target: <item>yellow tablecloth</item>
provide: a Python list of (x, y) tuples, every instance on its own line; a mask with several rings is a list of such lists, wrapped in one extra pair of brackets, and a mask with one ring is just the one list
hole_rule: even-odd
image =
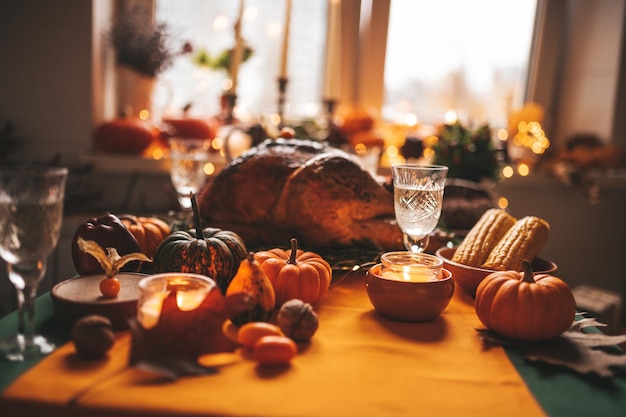
[(223, 368), (215, 375), (183, 378), (173, 383), (156, 382), (140, 370), (126, 368), (130, 339), (129, 333), (121, 333), (107, 361), (85, 362), (76, 357), (71, 343), (63, 346), (17, 380), (3, 394), (2, 415), (51, 415), (58, 411), (65, 416), (78, 415), (144, 415), (288, 416), (472, 416), (499, 415), (527, 417), (545, 415), (501, 348), (484, 349), (475, 328), (481, 326), (474, 312), (472, 299), (458, 288), (448, 308), (435, 322), (422, 324), (400, 323), (382, 318), (374, 311), (367, 297), (362, 276), (356, 275), (333, 287), (317, 307), (321, 325), (310, 344), (303, 347), (289, 368), (277, 370), (257, 368), (254, 363), (243, 358)]

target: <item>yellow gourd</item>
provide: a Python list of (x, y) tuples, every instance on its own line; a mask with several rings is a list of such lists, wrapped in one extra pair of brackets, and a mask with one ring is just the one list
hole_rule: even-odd
[(246, 258), (240, 264), (237, 273), (228, 286), (226, 296), (238, 293), (246, 293), (251, 297), (253, 306), (250, 310), (233, 317), (232, 321), (238, 326), (253, 321), (268, 321), (275, 306), (275, 294), (273, 286), (261, 268), (259, 263), (254, 259), (254, 255), (251, 251)]

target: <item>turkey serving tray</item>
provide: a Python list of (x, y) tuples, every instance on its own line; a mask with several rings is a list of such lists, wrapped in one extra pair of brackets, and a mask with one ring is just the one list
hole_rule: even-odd
[(109, 318), (116, 330), (128, 329), (128, 320), (136, 315), (136, 308), (139, 295), (138, 281), (148, 275), (139, 273), (120, 273), (115, 276), (120, 281), (121, 287), (118, 296), (113, 298), (102, 297), (99, 287), (99, 283), (104, 278), (104, 274), (82, 276), (68, 279), (57, 284), (51, 289), (51, 295), (53, 302), (53, 312), (55, 319), (66, 324), (71, 325), (79, 318), (92, 314), (98, 314)]

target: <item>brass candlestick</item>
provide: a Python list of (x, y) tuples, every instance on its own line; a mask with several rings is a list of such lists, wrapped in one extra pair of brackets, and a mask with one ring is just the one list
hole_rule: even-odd
[(345, 147), (348, 143), (348, 141), (334, 121), (334, 114), (337, 102), (335, 99), (324, 99), (323, 103), (326, 111), (327, 125), (327, 136), (326, 141), (331, 145), (336, 147), (341, 148)]
[(286, 91), (288, 82), (288, 78), (283, 76), (278, 78), (278, 113), (280, 120), (279, 124), (279, 128), (284, 127), (284, 118), (283, 120), (285, 101)]
[(324, 108), (325, 108), (328, 125), (330, 126), (334, 124), (334, 114), (337, 102), (335, 99), (330, 98), (326, 98), (323, 100)]
[(232, 124), (234, 120), (234, 108), (236, 104), (237, 99), (237, 95), (234, 93), (226, 93), (223, 95), (224, 101), (224, 113), (225, 111), (224, 124), (228, 125)]

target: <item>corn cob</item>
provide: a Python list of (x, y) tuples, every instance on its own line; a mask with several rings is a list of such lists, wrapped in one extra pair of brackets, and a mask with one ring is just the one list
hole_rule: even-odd
[(486, 211), (468, 233), (456, 250), (451, 261), (474, 267), (479, 267), (487, 258), (492, 249), (505, 234), (515, 223), (516, 219), (504, 210), (492, 208)]
[(499, 270), (521, 270), (523, 260), (532, 261), (536, 256), (547, 241), (549, 236), (549, 231), (550, 227), (547, 221), (534, 216), (527, 216), (517, 221), (502, 238), (493, 249), (482, 266), (483, 268)]

